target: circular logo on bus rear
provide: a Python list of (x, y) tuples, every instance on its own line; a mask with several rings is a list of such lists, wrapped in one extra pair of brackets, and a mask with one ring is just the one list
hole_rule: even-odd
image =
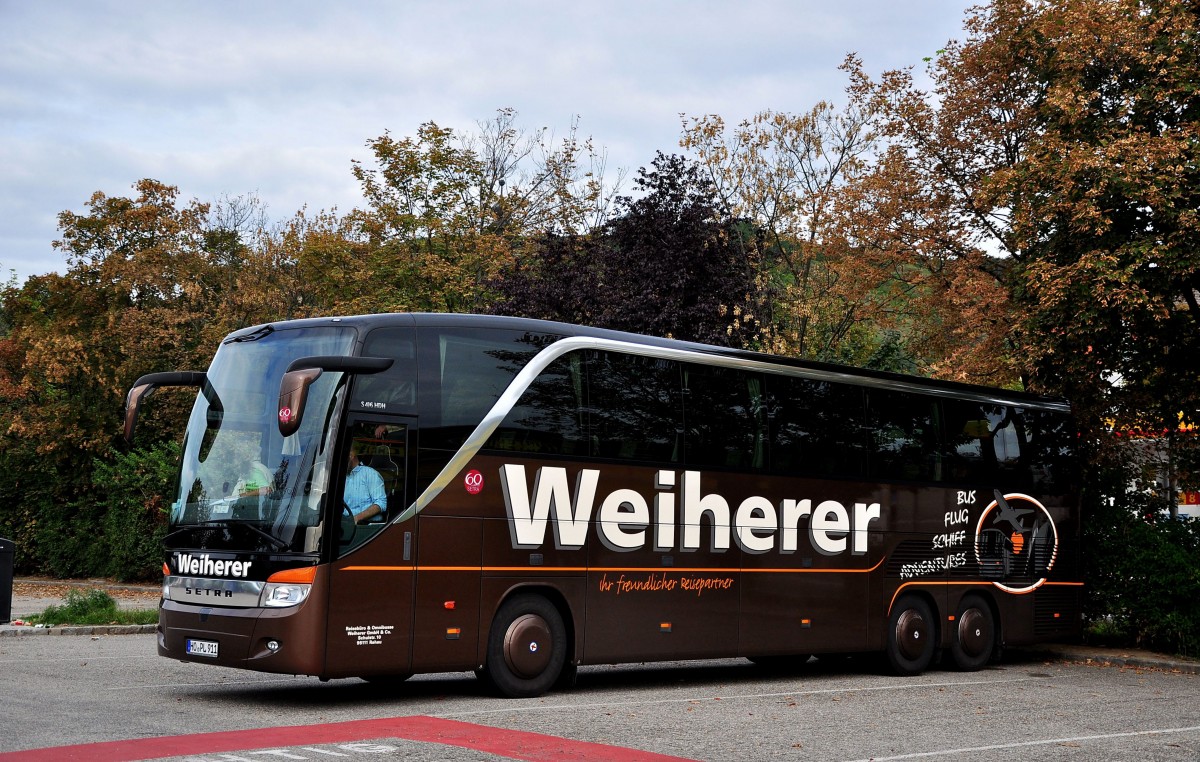
[(975, 557), (980, 566), (980, 574), (1001, 589), (1014, 593), (1026, 593), (1040, 587), (1045, 581), (1057, 558), (1059, 540), (1056, 527), (1050, 513), (1036, 498), (1020, 493), (1001, 494), (996, 490), (994, 500), (985, 508), (978, 521), (975, 534)]
[(482, 491), (484, 482), (483, 474), (477, 470), (471, 470), (464, 478), (464, 484), (466, 491), (470, 494), (478, 494)]

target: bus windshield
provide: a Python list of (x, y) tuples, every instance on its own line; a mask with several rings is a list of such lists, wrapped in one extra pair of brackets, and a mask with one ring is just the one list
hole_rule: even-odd
[(184, 441), (178, 493), (171, 507), (167, 540), (168, 549), (183, 547), (272, 552), (316, 552), (320, 535), (321, 507), (330, 474), (333, 428), (328, 425), (343, 386), (341, 373), (325, 373), (311, 386), (306, 414), (300, 429), (285, 439), (277, 428), (279, 383), (289, 363), (301, 357), (348, 354), (356, 337), (353, 329), (328, 327), (275, 330), (267, 328), (227, 340), (216, 354), (190, 416)]

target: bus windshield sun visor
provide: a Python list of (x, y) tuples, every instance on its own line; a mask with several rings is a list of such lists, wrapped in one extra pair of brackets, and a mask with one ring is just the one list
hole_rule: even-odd
[(235, 334), (225, 340), (224, 344), (256, 341), (269, 335), (275, 331), (274, 327), (270, 325), (266, 325), (256, 329), (252, 329), (248, 331), (242, 331)]
[(185, 387), (192, 386), (206, 388), (206, 398), (211, 392), (210, 406), (220, 407), (219, 402), (206, 382), (207, 378), (205, 372), (184, 371), (150, 373), (139, 378), (127, 394), (125, 409), (124, 436), (126, 442), (132, 444), (133, 434), (141, 402), (159, 387)]
[(394, 358), (331, 356), (313, 356), (294, 360), (288, 367), (281, 381), (279, 394), (278, 423), (280, 434), (285, 437), (291, 436), (299, 429), (303, 416), (309, 387), (326, 371), (360, 374), (373, 374), (388, 370), (395, 362)]
[(305, 369), (319, 369), (323, 371), (329, 371), (359, 374), (370, 374), (382, 372), (388, 370), (395, 362), (395, 358), (340, 356), (314, 356), (295, 359), (288, 367), (286, 372)]

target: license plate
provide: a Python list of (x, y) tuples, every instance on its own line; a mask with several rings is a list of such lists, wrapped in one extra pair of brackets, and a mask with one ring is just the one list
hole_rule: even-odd
[(186, 644), (186, 653), (190, 655), (195, 655), (214, 658), (218, 656), (218, 641), (187, 639)]

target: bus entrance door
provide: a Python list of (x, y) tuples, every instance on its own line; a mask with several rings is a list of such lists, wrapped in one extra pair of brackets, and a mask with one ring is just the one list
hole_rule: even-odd
[(342, 458), (345, 468), (336, 561), (331, 572), (325, 673), (332, 677), (406, 675), (411, 673), (413, 598), (415, 579), (415, 520), (392, 523), (408, 500), (408, 426), (397, 418), (352, 419), (345, 439), (347, 451)]

